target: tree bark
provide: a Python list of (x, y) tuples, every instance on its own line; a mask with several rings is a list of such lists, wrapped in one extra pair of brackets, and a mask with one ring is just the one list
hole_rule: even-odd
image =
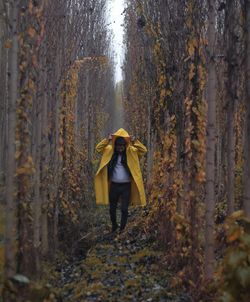
[(0, 2), (0, 13), (1, 11), (0, 18), (0, 72), (1, 76), (0, 83), (0, 90), (2, 96), (0, 100), (0, 186), (2, 186), (2, 180), (3, 182), (6, 166), (5, 162), (6, 158), (6, 130), (7, 122), (6, 124), (7, 112), (7, 103), (8, 91), (7, 87), (8, 81), (7, 77), (8, 59), (8, 49), (4, 47), (5, 42), (7, 37), (6, 20), (4, 14), (5, 8), (4, 1), (2, 0)]
[(227, 214), (229, 215), (233, 213), (234, 209), (234, 182), (235, 176), (234, 178), (235, 172), (235, 143), (234, 122), (234, 104), (232, 99), (229, 99), (229, 102), (227, 116), (227, 190), (226, 188), (227, 196)]
[(10, 51), (9, 60), (9, 92), (8, 115), (7, 152), (7, 165), (8, 169), (6, 171), (6, 212), (5, 217), (6, 221), (5, 232), (5, 273), (6, 277), (11, 277), (15, 273), (16, 269), (15, 257), (14, 253), (15, 249), (15, 234), (14, 230), (15, 226), (15, 211), (16, 207), (14, 195), (15, 191), (15, 182), (14, 178), (15, 170), (15, 139), (16, 117), (16, 103), (18, 94), (17, 89), (18, 91), (18, 33), (17, 20), (18, 14), (17, 1), (12, 1), (10, 4), (10, 21), (12, 45)]
[[(39, 280), (39, 275), (41, 270), (40, 255), (41, 255), (40, 251), (41, 247), (41, 206), (42, 208), (40, 191), (41, 183), (41, 174), (40, 170), (41, 158), (41, 106), (42, 102), (39, 102), (36, 105), (36, 112), (35, 133), (35, 147), (34, 145), (35, 151), (35, 167), (36, 171), (34, 177), (34, 238), (33, 242), (34, 246), (34, 255), (35, 257), (34, 262), (35, 266), (34, 271), (35, 271), (35, 275)], [(37, 99), (40, 101), (42, 100), (38, 98), (38, 92), (37, 95)]]
[(245, 100), (246, 104), (246, 120), (245, 131), (244, 154), (244, 177), (243, 198), (243, 202), (245, 214), (250, 218), (250, 0), (245, 0), (246, 25), (245, 29), (246, 41), (246, 58), (245, 71), (246, 77), (245, 75), (246, 81), (246, 96)]
[(207, 113), (207, 130), (206, 163), (206, 182), (205, 189), (206, 187), (205, 200), (205, 218), (206, 222), (205, 231), (205, 276), (207, 279), (211, 279), (213, 274), (214, 268), (214, 238), (213, 234), (214, 230), (214, 218), (215, 196), (215, 148), (216, 134), (215, 130), (216, 122), (216, 80), (215, 57), (215, 21), (216, 15), (215, 11), (216, 7), (214, 0), (208, 0), (209, 10), (208, 39), (208, 49), (209, 53), (208, 64), (207, 91), (208, 112)]
[[(41, 86), (43, 91), (42, 96), (41, 129), (41, 154), (42, 152), (41, 160), (41, 188), (40, 186), (41, 194), (42, 211), (41, 224), (41, 243), (42, 245), (41, 252), (43, 256), (47, 256), (49, 251), (48, 230), (48, 217), (47, 210), (48, 202), (47, 198), (48, 190), (48, 172), (49, 160), (48, 162), (49, 154), (49, 148), (48, 131), (47, 126), (48, 128), (48, 96), (46, 91), (46, 87), (47, 81), (46, 72), (43, 71), (41, 75), (41, 82), (42, 82)], [(41, 53), (43, 66), (45, 66), (45, 58), (44, 60), (45, 53), (42, 51)]]
[(226, 190), (227, 194), (228, 216), (234, 211), (234, 191), (235, 169), (235, 138), (234, 125), (235, 99), (237, 87), (237, 81), (236, 76), (237, 70), (237, 59), (235, 42), (234, 40), (236, 35), (234, 31), (235, 31), (235, 16), (236, 14), (234, 2), (233, 0), (228, 0), (226, 8), (225, 25), (226, 50), (227, 72), (226, 90), (227, 104), (228, 104), (227, 109), (227, 186)]

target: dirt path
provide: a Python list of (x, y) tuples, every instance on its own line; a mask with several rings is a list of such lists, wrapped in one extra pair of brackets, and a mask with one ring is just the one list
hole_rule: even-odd
[[(92, 236), (96, 236), (95, 243), (88, 252), (85, 259), (73, 264), (68, 265), (61, 270), (61, 280), (59, 285), (61, 293), (61, 297), (60, 301), (87, 301), (118, 302), (129, 301), (154, 301), (189, 301), (184, 297), (176, 296), (171, 289), (171, 275), (167, 270), (162, 268), (160, 262), (162, 255), (157, 249), (155, 243), (149, 241), (147, 237), (140, 232), (140, 227), (136, 224), (137, 218), (140, 212), (134, 211), (129, 219), (129, 223), (125, 232), (121, 234), (116, 234), (111, 236), (102, 234), (107, 225), (100, 225), (96, 227)], [(102, 221), (109, 221), (108, 217)]]

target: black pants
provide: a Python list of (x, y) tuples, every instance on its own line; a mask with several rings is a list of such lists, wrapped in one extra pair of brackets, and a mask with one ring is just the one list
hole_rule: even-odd
[(121, 221), (120, 228), (122, 231), (125, 227), (127, 222), (128, 214), (128, 208), (130, 200), (131, 192), (131, 183), (117, 183), (111, 182), (109, 194), (110, 210), (110, 216), (112, 224), (112, 230), (114, 231), (118, 227), (116, 219), (116, 212), (117, 204), (120, 197), (121, 199)]

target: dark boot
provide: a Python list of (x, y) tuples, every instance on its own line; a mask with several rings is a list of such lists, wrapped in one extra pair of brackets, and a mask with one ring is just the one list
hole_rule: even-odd
[(117, 230), (118, 226), (117, 224), (113, 225), (112, 223), (112, 233), (113, 233)]
[(128, 214), (128, 210), (122, 210), (121, 213), (121, 220), (120, 231), (124, 230), (127, 222)]
[(116, 219), (116, 203), (111, 203), (110, 206), (110, 217), (112, 225), (112, 232), (115, 232), (117, 230), (118, 226)]

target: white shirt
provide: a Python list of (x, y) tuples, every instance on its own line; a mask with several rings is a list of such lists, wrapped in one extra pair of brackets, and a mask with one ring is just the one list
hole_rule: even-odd
[(126, 183), (131, 181), (131, 180), (130, 176), (128, 172), (122, 164), (121, 161), (121, 155), (118, 155), (117, 163), (115, 167), (114, 168), (113, 174), (111, 180), (112, 181), (118, 183)]

